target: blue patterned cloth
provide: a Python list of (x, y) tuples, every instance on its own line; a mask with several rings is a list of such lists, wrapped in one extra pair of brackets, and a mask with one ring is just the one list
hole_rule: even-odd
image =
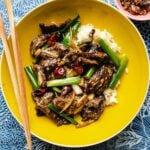
[[(144, 104), (141, 110), (137, 116), (133, 121), (126, 129), (116, 136), (110, 140), (101, 144), (87, 148), (83, 148), (83, 150), (150, 150), (150, 88), (148, 93)], [(25, 139), (22, 128), (20, 126), (11, 114), (7, 107), (1, 92), (1, 89), (0, 91), (0, 150), (25, 150), (26, 148), (26, 144)], [(14, 11), (15, 18), (15, 22), (17, 22), (21, 18), (29, 11), (42, 3), (46, 2), (46, 0), (12, 0)], [(137, 27), (141, 33), (144, 39), (148, 49), (149, 55), (150, 53), (150, 21), (146, 21), (148, 22), (134, 22), (134, 23)], [(63, 148), (52, 145), (44, 142), (33, 136), (32, 138), (33, 144), (33, 150), (69, 150), (72, 148)], [(4, 4), (4, 0), (0, 0), (0, 12), (3, 16), (5, 23), (7, 31), (7, 35), (9, 33), (8, 29), (9, 25), (8, 20), (6, 14), (6, 10)], [(2, 43), (0, 40), (0, 54), (2, 53), (3, 45), (2, 47)], [(112, 4), (110, 5), (114, 5), (114, 3), (110, 0), (105, 0), (106, 2)]]

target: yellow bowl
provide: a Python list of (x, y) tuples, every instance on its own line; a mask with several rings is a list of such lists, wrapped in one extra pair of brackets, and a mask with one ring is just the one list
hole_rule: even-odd
[[(91, 23), (96, 27), (100, 29), (107, 29), (111, 33), (118, 44), (122, 48), (122, 52), (126, 54), (129, 58), (128, 70), (129, 70), (128, 74), (124, 74), (121, 80), (121, 84), (118, 89), (118, 98), (119, 102), (117, 105), (107, 108), (101, 117), (98, 121), (86, 127), (77, 129), (73, 125), (69, 125), (58, 127), (50, 120), (45, 117), (36, 117), (35, 104), (31, 97), (31, 86), (26, 76), (24, 74), (25, 80), (28, 103), (28, 107), (30, 120), (31, 130), (34, 135), (45, 141), (58, 145), (69, 147), (80, 147), (92, 145), (105, 141), (109, 139), (117, 134), (127, 126), (133, 119), (136, 115), (140, 109), (142, 105), (148, 88), (149, 76), (149, 67), (148, 57), (144, 43), (139, 33), (132, 23), (126, 18), (120, 14), (117, 10), (112, 7), (107, 5), (104, 3), (97, 0), (83, 0), (85, 1), (77, 0), (72, 1), (68, 0), (53, 0), (35, 9), (26, 16), (21, 21), (17, 26), (17, 28), (19, 39), (23, 63), (23, 66), (27, 66), (32, 64), (32, 60), (29, 51), (29, 46), (32, 39), (37, 36), (40, 32), (38, 24), (42, 22), (49, 23), (52, 21), (58, 22), (62, 22), (68, 18), (72, 17), (78, 13), (80, 14), (82, 24), (86, 24)], [(5, 57), (4, 53), (2, 56), (1, 69), (1, 76), (2, 90), (7, 104), (16, 119), (21, 123), (15, 98)]]

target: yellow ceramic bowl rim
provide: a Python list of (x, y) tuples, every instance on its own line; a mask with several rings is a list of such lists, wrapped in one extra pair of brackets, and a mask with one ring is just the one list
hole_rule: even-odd
[[(82, 145), (65, 145), (57, 143), (47, 140), (44, 139), (36, 135), (36, 133), (33, 133), (31, 130), (31, 134), (45, 142), (59, 146), (63, 147), (67, 147), (70, 148), (68, 147), (76, 148), (92, 146), (98, 144), (102, 143), (112, 138), (118, 134), (126, 128), (132, 121), (136, 116), (140, 110), (143, 105), (144, 102), (147, 95), (147, 93), (149, 86), (150, 82), (149, 84), (150, 78), (150, 66), (149, 64), (148, 73), (148, 79), (147, 88), (146, 86), (145, 91), (142, 103), (141, 104), (139, 107), (139, 108), (135, 114), (127, 123), (124, 127), (114, 134), (113, 135), (98, 142), (93, 143), (81, 146)], [(146, 45), (145, 44), (144, 40), (141, 35), (137, 28), (135, 26), (131, 21), (131, 20), (127, 19), (129, 18), (125, 16), (120, 12), (119, 13), (118, 9), (110, 5), (105, 2), (98, 0), (93, 0), (96, 1), (105, 5), (106, 6), (111, 8), (116, 11), (120, 14), (125, 18), (126, 18), (126, 19), (135, 30), (137, 33), (144, 46), (145, 51), (148, 63), (149, 63), (149, 59)], [(23, 20), (27, 17), (37, 9), (38, 9), (54, 1), (57, 1), (55, 0), (49, 0), (49, 1), (42, 4), (38, 6), (30, 11), (24, 16), (20, 19), (16, 25), (16, 26), (20, 26), (19, 25), (22, 21)], [(13, 116), (21, 126), (23, 129), (23, 125), (22, 124), (17, 118), (11, 110), (11, 109), (8, 104), (8, 102), (7, 102), (4, 94), (3, 95), (3, 96), (7, 105), (7, 106), (12, 114)], [(3, 50), (0, 60), (1, 58), (0, 63), (0, 73), (1, 75), (2, 58), (4, 54), (4, 52)], [(0, 85), (2, 82), (2, 78), (0, 75)], [(4, 91), (2, 85), (1, 88), (2, 93), (4, 93), (3, 91)], [(9, 37), (7, 38), (10, 38), (10, 34)]]

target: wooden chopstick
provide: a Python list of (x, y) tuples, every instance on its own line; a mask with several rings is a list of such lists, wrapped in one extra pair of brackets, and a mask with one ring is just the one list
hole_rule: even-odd
[(19, 44), (16, 31), (14, 20), (13, 11), (12, 7), (11, 2), (10, 0), (5, 0), (8, 16), (10, 24), (11, 39), (12, 41), (13, 51), (15, 63), (16, 75), (17, 75), (19, 91), (21, 100), (20, 98), (21, 103), (19, 103), (19, 104), (22, 109), (22, 118), (25, 134), (27, 142), (28, 148), (29, 149), (31, 150), (32, 148), (31, 136), (30, 131), (29, 121), (27, 105), (26, 94), (25, 86), (24, 82), (23, 71), (21, 56), (19, 45)]
[[(14, 92), (17, 99), (17, 102), (19, 106), (20, 106), (20, 96), (18, 87), (17, 82), (16, 76), (13, 64), (11, 57), (10, 50), (8, 45), (7, 38), (4, 25), (2, 19), (1, 14), (0, 16), (0, 34), (4, 47), (5, 53), (4, 53), (6, 57), (7, 62), (10, 75), (13, 86)], [(20, 115), (22, 115), (21, 111), (20, 110)], [(20, 107), (18, 108), (21, 109)]]
[[(0, 34), (4, 47), (6, 59), (8, 66), (9, 71), (11, 80), (13, 85), (14, 92), (16, 97), (17, 102), (20, 114), (20, 115), (23, 121), (24, 115), (24, 114), (22, 110), (23, 103), (21, 99), (20, 94), (18, 87), (18, 83), (15, 72), (15, 68), (14, 68), (11, 56), (10, 51), (8, 44), (7, 37), (5, 30), (5, 29), (1, 15), (0, 16)], [(29, 148), (29, 145), (28, 146)]]

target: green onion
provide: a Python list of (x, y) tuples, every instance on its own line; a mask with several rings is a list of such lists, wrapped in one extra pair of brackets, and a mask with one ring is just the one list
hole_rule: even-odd
[(26, 67), (26, 68), (29, 72), (30, 70), (30, 72), (34, 77), (35, 79), (36, 77), (36, 75), (31, 66)]
[(47, 43), (44, 47), (44, 49), (47, 49), (49, 46)]
[(33, 90), (38, 90), (40, 87), (38, 84), (36, 76), (31, 66), (27, 66), (29, 67), (25, 67), (24, 69), (28, 77), (28, 79), (29, 79), (32, 86)]
[(119, 68), (117, 72), (113, 77), (109, 85), (109, 88), (114, 89), (117, 83), (124, 71), (127, 65), (128, 61), (128, 57), (126, 56), (124, 56), (121, 61), (120, 64)]
[[(71, 41), (71, 33), (70, 32), (66, 33), (66, 34), (63, 38), (63, 44), (67, 47), (68, 47)], [(72, 36), (75, 36), (80, 26), (80, 23), (78, 22), (73, 26), (71, 32), (72, 30)]]
[(93, 75), (95, 73), (96, 69), (95, 67), (91, 67), (88, 71), (84, 77), (86, 79), (90, 79)]
[(102, 48), (110, 57), (116, 66), (119, 67), (120, 63), (120, 59), (118, 55), (110, 48), (104, 40), (100, 38), (99, 41), (99, 43)]
[(52, 87), (52, 90), (58, 93), (61, 93), (61, 90), (60, 89), (56, 87)]
[(74, 77), (70, 77), (62, 79), (59, 79), (47, 81), (47, 87), (52, 87), (59, 86), (70, 85), (79, 84), (80, 82), (80, 77), (78, 76)]
[(79, 124), (78, 123), (76, 120), (70, 117), (65, 113), (63, 112), (59, 112), (59, 110), (52, 104), (54, 103), (50, 103), (48, 106), (51, 110), (58, 114), (62, 117), (64, 118), (71, 123), (75, 125)]

